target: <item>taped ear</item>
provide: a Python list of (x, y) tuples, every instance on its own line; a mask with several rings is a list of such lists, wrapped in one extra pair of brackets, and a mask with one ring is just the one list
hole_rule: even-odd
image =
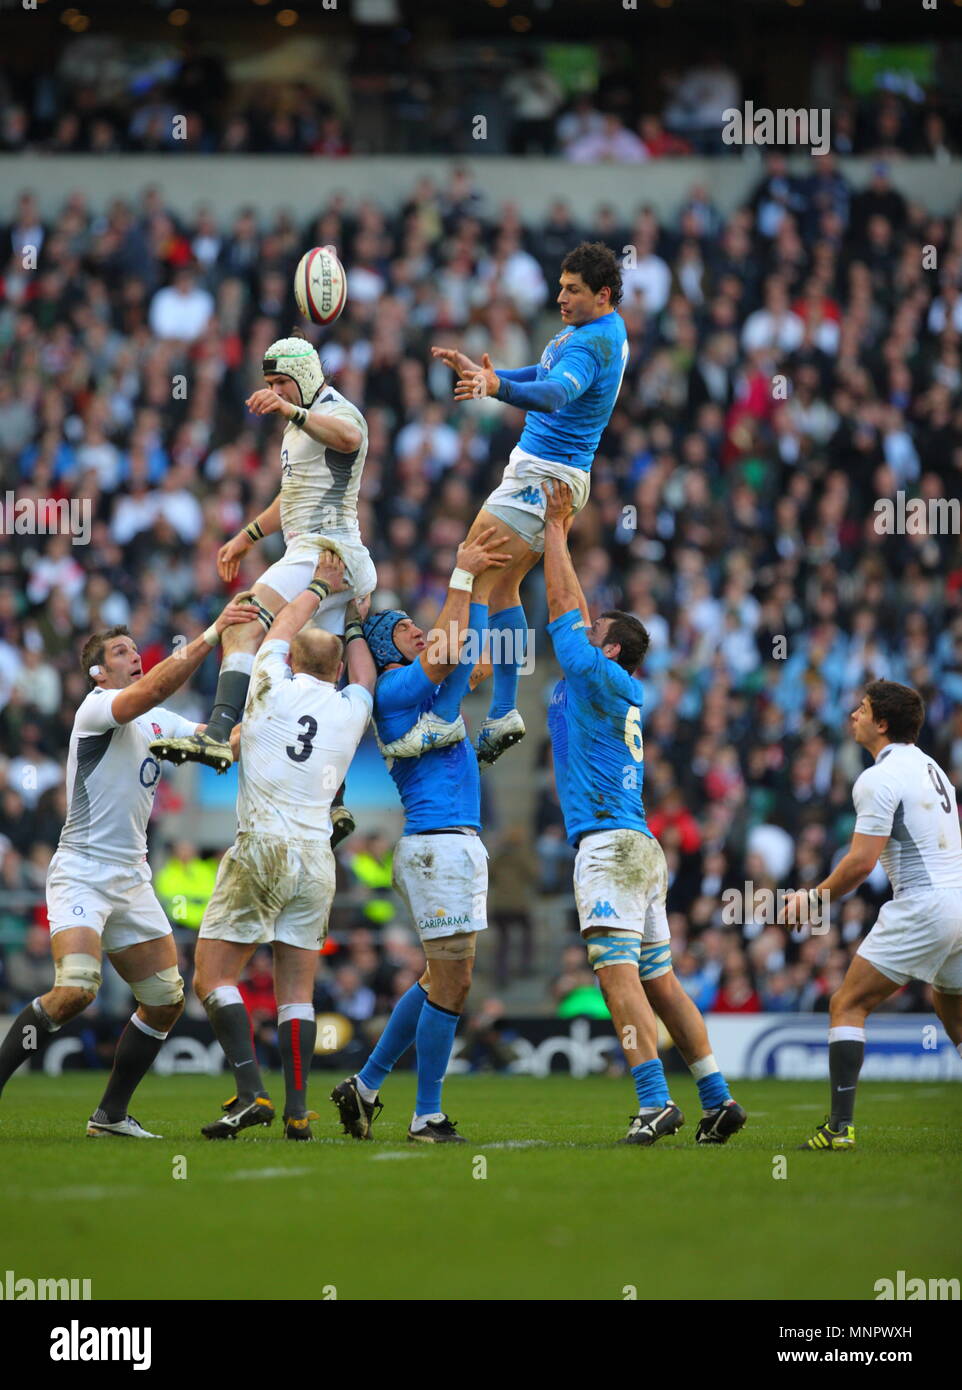
[(88, 673), (91, 678), (95, 678), (101, 674), (101, 667), (95, 664), (88, 667)]

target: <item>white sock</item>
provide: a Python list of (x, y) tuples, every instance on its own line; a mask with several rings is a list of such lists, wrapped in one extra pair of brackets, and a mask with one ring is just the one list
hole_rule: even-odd
[(847, 1040), (864, 1042), (866, 1036), (864, 1027), (844, 1026), (830, 1027), (828, 1034), (828, 1043)]
[(250, 675), (252, 671), (255, 654), (249, 652), (239, 651), (231, 653), (224, 657), (221, 666), (221, 672), (236, 671)]
[(423, 1115), (414, 1114), (411, 1125), (412, 1130), (417, 1131), (425, 1127), (428, 1122), (441, 1122), (445, 1117), (443, 1111), (438, 1113)]
[(378, 1090), (373, 1090), (362, 1084), (358, 1078), (355, 1078), (355, 1082), (358, 1092), (364, 1101), (371, 1103), (375, 1100), (378, 1094)]
[(313, 1006), (307, 1003), (294, 1003), (279, 1006), (277, 1018), (278, 1024), (297, 1019), (313, 1022), (315, 1018)]
[(235, 1004), (243, 1004), (243, 998), (238, 988), (232, 985), (215, 987), (203, 1002), (205, 1009), (225, 1007)]
[(131, 1017), (130, 1022), (146, 1035), (161, 1041), (165, 1040), (168, 1036), (167, 1032), (162, 1032), (155, 1029), (142, 1020), (136, 1012)]

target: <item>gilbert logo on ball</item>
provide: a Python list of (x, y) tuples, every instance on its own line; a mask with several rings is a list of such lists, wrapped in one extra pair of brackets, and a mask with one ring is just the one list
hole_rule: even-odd
[(328, 325), (336, 321), (343, 309), (346, 301), (346, 275), (333, 246), (311, 248), (301, 259), (295, 272), (294, 283), (295, 298), (301, 314), (313, 323)]

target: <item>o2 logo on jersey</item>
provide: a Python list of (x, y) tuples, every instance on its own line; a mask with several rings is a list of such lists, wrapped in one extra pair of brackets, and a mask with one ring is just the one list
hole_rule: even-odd
[(281, 468), (282, 476), (288, 477), (292, 476), (293, 468), (289, 461), (289, 451), (285, 447), (281, 452)]
[(149, 789), (154, 787), (160, 776), (161, 769), (159, 763), (154, 759), (148, 756), (141, 765), (139, 774), (141, 785)]

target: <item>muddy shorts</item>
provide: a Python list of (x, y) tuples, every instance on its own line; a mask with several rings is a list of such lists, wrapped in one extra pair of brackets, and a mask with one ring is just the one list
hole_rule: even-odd
[(326, 936), (335, 885), (335, 862), (328, 840), (293, 841), (241, 832), (219, 865), (216, 882), (199, 931), (201, 939), (219, 939), (245, 944), (257, 945), (277, 941), (308, 950), (319, 950)]

